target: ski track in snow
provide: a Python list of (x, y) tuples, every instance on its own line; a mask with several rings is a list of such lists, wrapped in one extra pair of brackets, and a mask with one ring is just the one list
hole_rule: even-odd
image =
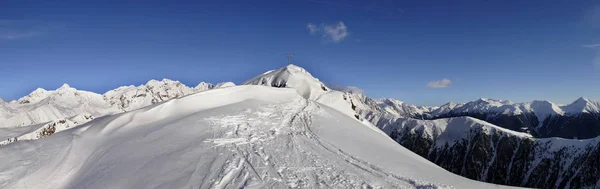
[[(383, 171), (376, 166), (355, 158), (320, 139), (310, 130), (311, 120), (311, 114), (318, 113), (315, 103), (303, 99), (302, 102), (296, 102), (279, 106), (271, 106), (263, 107), (251, 114), (245, 114), (207, 118), (205, 121), (212, 122), (215, 127), (231, 129), (222, 135), (205, 141), (213, 144), (215, 148), (225, 148), (235, 154), (227, 159), (227, 165), (221, 169), (220, 179), (213, 182), (212, 188), (221, 188), (244, 187), (253, 188), (257, 187), (276, 188), (281, 187), (304, 188), (441, 188), (451, 186), (439, 186), (406, 178)], [(348, 170), (335, 170), (340, 167), (353, 167)], [(266, 155), (266, 151), (274, 151), (267, 154), (276, 154), (275, 157)], [(276, 148), (266, 144), (279, 144)], [(282, 148), (288, 148), (289, 150), (277, 150)], [(274, 139), (278, 142), (267, 142)], [(265, 124), (264, 120), (270, 121)], [(249, 110), (245, 113), (253, 112)]]

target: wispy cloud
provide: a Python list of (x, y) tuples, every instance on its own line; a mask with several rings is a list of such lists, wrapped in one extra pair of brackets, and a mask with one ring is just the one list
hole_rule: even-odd
[(309, 23), (307, 25), (307, 29), (308, 29), (310, 34), (313, 35), (317, 33), (320, 29), (315, 24)]
[(598, 44), (592, 44), (582, 45), (583, 47), (588, 48), (599, 48), (600, 47), (600, 43), (596, 43)]
[(320, 35), (325, 39), (328, 41), (335, 42), (333, 43), (338, 43), (344, 40), (349, 34), (347, 26), (341, 21), (337, 23), (332, 25), (324, 24), (324, 23), (318, 26), (314, 24), (310, 23), (307, 24), (307, 28), (310, 34), (313, 35)]
[(437, 81), (432, 81), (428, 83), (427, 83), (426, 87), (429, 88), (444, 88), (449, 87), (452, 83), (452, 81), (448, 79), (444, 78), (444, 79)]
[(13, 31), (11, 32), (7, 31), (3, 31), (5, 32), (0, 31), (0, 39), (7, 40), (13, 40), (25, 38), (33, 37), (37, 36), (41, 34), (40, 32), (28, 31), (18, 32), (20, 31)]
[(46, 34), (48, 32), (62, 27), (62, 25), (57, 24), (43, 21), (29, 20), (0, 20), (0, 40), (15, 40), (35, 37)]

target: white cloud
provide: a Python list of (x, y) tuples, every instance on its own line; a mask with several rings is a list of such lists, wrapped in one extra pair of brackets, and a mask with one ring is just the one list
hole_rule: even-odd
[(600, 47), (600, 44), (589, 44), (587, 45), (583, 45), (583, 47), (588, 48), (596, 48)]
[(333, 85), (334, 86), (330, 86), (330, 88), (339, 91), (353, 93), (364, 93), (364, 90), (354, 86), (349, 86)]
[(319, 27), (311, 23), (308, 23), (307, 25), (307, 29), (308, 29), (311, 35), (313, 35), (317, 33), (320, 29), (318, 28)]
[(307, 30), (308, 28), (310, 34), (312, 35), (321, 34), (322, 37), (329, 41), (331, 41), (335, 43), (338, 43), (342, 41), (349, 35), (347, 26), (342, 22), (340, 21), (336, 24), (331, 25), (325, 24), (321, 24), (320, 26), (310, 23), (307, 24)]
[(324, 36), (325, 36), (332, 39), (331, 40), (335, 42), (339, 42), (343, 40), (344, 38), (348, 36), (348, 33), (347, 28), (344, 23), (340, 21), (340, 22), (337, 23), (337, 25), (324, 25)]
[(445, 78), (439, 81), (432, 81), (428, 83), (427, 83), (426, 87), (429, 88), (444, 88), (449, 87), (452, 83), (452, 81), (448, 79)]

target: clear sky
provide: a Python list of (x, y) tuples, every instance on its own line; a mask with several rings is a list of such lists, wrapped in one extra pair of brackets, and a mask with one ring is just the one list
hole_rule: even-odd
[(105, 1), (94, 3), (81, 1), (45, 2), (47, 1), (0, 1), (0, 98), (7, 100), (19, 98), (38, 88), (55, 89), (65, 83), (79, 89), (102, 93), (122, 85), (140, 85), (151, 79), (171, 78), (192, 87), (201, 81), (213, 82), (232, 81), (238, 84), (256, 75), (286, 65), (285, 52), (294, 52), (293, 62), (305, 68), (319, 79), (332, 85), (356, 86), (373, 98), (392, 97), (409, 103), (427, 105), (440, 105), (448, 101), (463, 102), (483, 97), (516, 101), (544, 99), (566, 104), (581, 96), (600, 101), (600, 2), (596, 1), (444, 1), (351, 1), (345, 0), (221, 1)]

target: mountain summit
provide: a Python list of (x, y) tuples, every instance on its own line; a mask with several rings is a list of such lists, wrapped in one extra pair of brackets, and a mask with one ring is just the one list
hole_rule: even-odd
[(304, 68), (291, 64), (286, 66), (279, 69), (275, 70), (268, 71), (249, 80), (243, 83), (245, 85), (259, 85), (275, 87), (282, 88), (286, 87), (295, 89), (299, 94), (305, 98), (310, 99), (314, 99), (330, 90), (328, 87), (316, 78), (314, 77), (308, 72)]

